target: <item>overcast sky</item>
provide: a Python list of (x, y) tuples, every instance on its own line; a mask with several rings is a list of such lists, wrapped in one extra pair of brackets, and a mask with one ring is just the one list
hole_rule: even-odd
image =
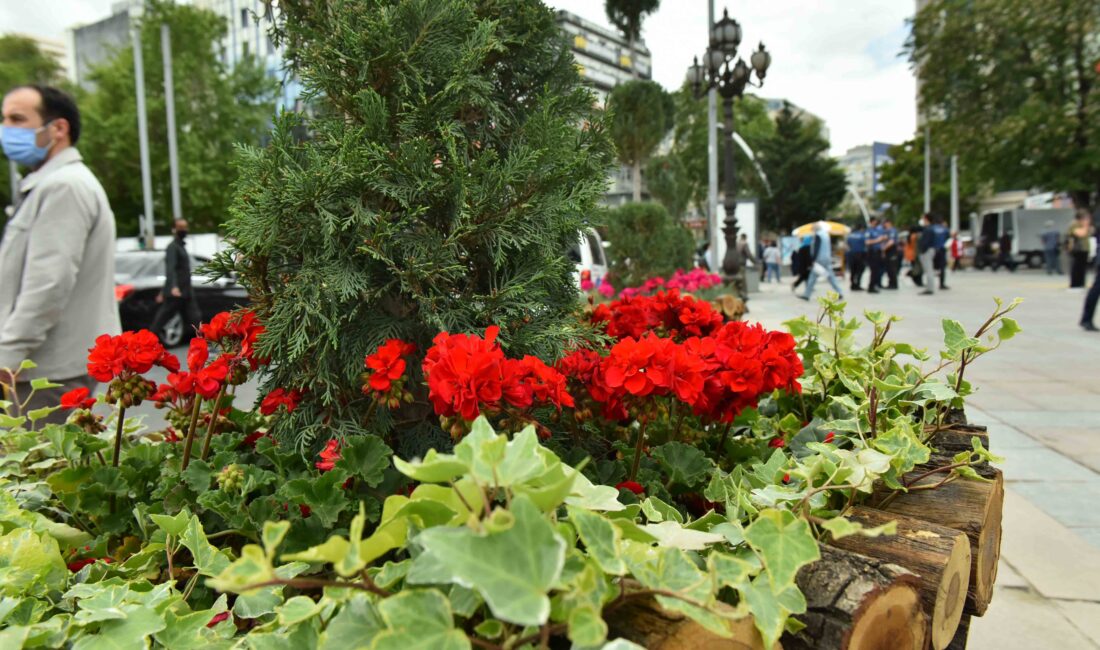
[[(878, 141), (897, 143), (911, 137), (915, 127), (915, 83), (907, 62), (898, 55), (907, 33), (905, 21), (915, 9), (913, 0), (778, 0), (749, 2), (733, 0), (727, 4), (743, 28), (745, 52), (762, 40), (774, 58), (763, 89), (756, 92), (766, 97), (785, 98), (823, 118), (830, 132), (832, 153), (839, 154), (853, 146)], [(706, 0), (664, 0), (661, 9), (645, 21), (643, 38), (653, 54), (654, 78), (670, 90), (679, 86), (694, 55), (701, 54), (707, 42)], [(107, 16), (114, 0), (0, 0), (0, 32), (13, 31), (63, 39), (67, 28), (76, 23), (91, 22)], [(548, 0), (549, 5), (570, 11), (592, 21), (607, 25), (602, 0)], [(716, 0), (716, 11), (720, 17), (724, 3)]]

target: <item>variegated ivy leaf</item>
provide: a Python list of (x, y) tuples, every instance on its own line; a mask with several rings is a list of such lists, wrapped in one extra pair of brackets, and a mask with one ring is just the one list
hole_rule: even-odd
[(895, 535), (897, 527), (896, 522), (891, 522), (870, 528), (864, 527), (862, 523), (842, 517), (836, 517), (822, 522), (821, 526), (829, 532), (834, 540), (853, 535), (859, 535), (869, 537), (877, 537), (883, 535)]
[(788, 511), (769, 509), (760, 512), (758, 518), (743, 530), (745, 539), (762, 558), (769, 577), (776, 590), (780, 591), (793, 583), (797, 571), (803, 566), (819, 559), (820, 555), (817, 543), (807, 522)]

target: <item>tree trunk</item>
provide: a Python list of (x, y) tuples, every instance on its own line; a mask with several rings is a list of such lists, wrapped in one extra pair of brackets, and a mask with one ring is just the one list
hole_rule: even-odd
[(641, 201), (641, 160), (635, 160), (632, 169), (633, 201), (637, 203)]
[(864, 507), (855, 507), (850, 512), (849, 517), (869, 527), (879, 526), (892, 521), (897, 521), (897, 535), (891, 536), (869, 537), (854, 535), (835, 540), (832, 544), (840, 548), (901, 566), (915, 573), (920, 579), (920, 594), (930, 621), (932, 647), (936, 650), (944, 650), (954, 636), (962, 615), (971, 568), (971, 549), (966, 535), (957, 530), (929, 523), (922, 520)]
[[(624, 638), (651, 650), (764, 650), (763, 640), (756, 628), (752, 616), (748, 615), (731, 622), (733, 634), (731, 638), (722, 637), (710, 631), (684, 615), (665, 610), (652, 599), (638, 599), (616, 608), (613, 615), (608, 616), (609, 639)], [(772, 650), (782, 650), (777, 642)]]
[(923, 650), (926, 644), (926, 619), (923, 613), (917, 588), (918, 577), (899, 566), (826, 545), (820, 545), (821, 559), (800, 569), (795, 582), (806, 596), (807, 612), (798, 618), (807, 626), (801, 633), (783, 636), (784, 650)]
[(930, 441), (931, 446), (940, 452), (946, 454), (954, 454), (959, 452), (972, 450), (972, 438), (976, 436), (985, 448), (989, 450), (989, 437), (985, 426), (965, 424), (957, 424), (937, 432)]
[[(961, 531), (969, 538), (971, 549), (971, 564), (970, 581), (964, 612), (979, 616), (984, 615), (991, 599), (998, 567), (1001, 533), (1001, 523), (1004, 493), (1003, 479), (1001, 471), (991, 468), (992, 472), (987, 472), (992, 479), (987, 481), (955, 479), (935, 489), (922, 489), (905, 493), (896, 493), (883, 486), (877, 486), (869, 502), (888, 512), (909, 516)], [(918, 481), (914, 487), (931, 486), (943, 480), (943, 474), (933, 474)], [(923, 472), (907, 474), (906, 479), (911, 480)]]

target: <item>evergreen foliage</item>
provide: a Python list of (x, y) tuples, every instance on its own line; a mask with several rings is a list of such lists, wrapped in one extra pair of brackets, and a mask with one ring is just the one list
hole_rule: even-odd
[[(229, 228), (235, 248), (217, 261), (221, 272), (236, 272), (249, 289), (268, 330), (260, 346), (274, 358), (266, 387), (306, 388), (304, 403), (280, 423), (279, 434), (303, 446), (315, 439), (386, 429), (399, 420), (408, 447), (397, 451), (406, 456), (445, 442), (423, 395), (394, 414), (372, 408), (360, 389), (363, 358), (390, 336), (417, 343), (421, 356), (437, 332), (473, 332), (497, 324), (510, 355), (535, 354), (549, 360), (590, 335), (572, 314), (579, 300), (572, 267), (563, 254), (589, 220), (605, 188), (612, 147), (550, 10), (536, 0), (366, 0), (339, 4), (286, 0), (273, 36), (286, 46), (290, 63), (318, 108), (305, 141), (293, 137), (303, 118), (284, 115), (265, 149), (243, 148)], [(409, 364), (419, 375), (419, 358)]]
[(675, 115), (675, 105), (673, 99), (658, 83), (647, 80), (635, 80), (618, 85), (612, 91), (608, 99), (608, 106), (611, 113), (610, 130), (621, 163), (632, 168), (633, 198), (634, 202), (641, 201), (641, 168), (672, 127)]
[[(265, 134), (274, 106), (275, 84), (256, 59), (245, 58), (230, 69), (219, 58), (216, 48), (227, 27), (224, 19), (212, 11), (165, 0), (150, 0), (140, 21), (154, 208), (158, 231), (164, 235), (172, 223), (167, 129), (161, 37), (161, 24), (170, 25), (182, 209), (194, 232), (214, 231), (225, 219), (232, 196), (234, 145), (238, 142), (258, 143)], [(128, 44), (90, 72), (91, 89), (78, 97), (85, 124), (79, 150), (106, 190), (122, 235), (138, 234), (138, 217), (143, 211), (133, 51)]]
[(646, 16), (657, 11), (661, 0), (605, 0), (605, 12), (609, 20), (623, 35), (627, 40), (630, 59), (632, 78), (637, 79), (637, 71), (634, 65), (636, 42), (641, 38), (642, 24)]
[[(915, 224), (923, 212), (924, 154), (924, 136), (920, 136), (889, 148), (890, 161), (882, 166), (877, 179), (884, 185), (876, 194), (875, 201), (880, 206), (890, 204), (886, 211), (898, 228)], [(933, 149), (931, 161), (932, 191), (932, 213), (947, 218), (950, 213), (950, 156)], [(979, 184), (975, 182), (975, 170), (959, 165), (960, 214), (965, 216), (979, 208), (975, 199), (979, 191)]]
[(639, 286), (648, 278), (656, 275), (665, 276), (678, 269), (691, 268), (694, 241), (690, 232), (671, 217), (666, 209), (657, 203), (629, 203), (609, 212), (607, 227), (611, 268), (617, 286), (625, 287)]
[(772, 193), (762, 203), (763, 226), (785, 232), (807, 222), (827, 218), (830, 212), (839, 205), (846, 191), (846, 177), (836, 161), (828, 155), (828, 141), (820, 135), (820, 126), (815, 122), (809, 122), (792, 111), (786, 102), (776, 119), (776, 133), (764, 142), (759, 154), (761, 165), (771, 184)]

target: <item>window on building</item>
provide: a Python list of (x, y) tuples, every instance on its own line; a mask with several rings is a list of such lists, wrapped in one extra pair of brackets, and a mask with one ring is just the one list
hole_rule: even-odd
[(241, 27), (248, 27), (249, 21), (249, 13), (247, 9), (241, 9), (240, 11), (241, 23)]

